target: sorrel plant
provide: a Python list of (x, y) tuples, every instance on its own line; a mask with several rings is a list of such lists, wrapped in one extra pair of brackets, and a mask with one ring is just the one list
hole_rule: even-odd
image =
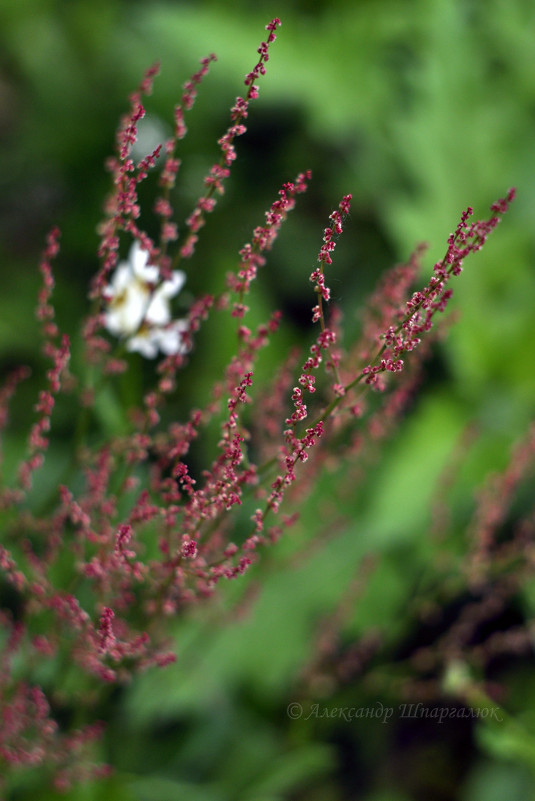
[[(136, 671), (165, 666), (176, 659), (167, 621), (217, 593), (222, 579), (239, 578), (297, 520), (297, 508), (316, 490), (325, 462), (334, 455), (338, 463), (354, 464), (394, 426), (417, 387), (421, 365), (440, 328), (436, 325), (452, 297), (452, 280), (460, 275), (465, 258), (482, 247), (513, 199), (514, 190), (492, 205), (490, 218), (473, 222), (471, 207), (464, 211), (426, 285), (414, 292), (425, 248), (418, 247), (409, 261), (384, 275), (370, 300), (359, 341), (344, 349), (340, 340), (341, 317), (331, 303), (329, 284), (336, 244), (350, 211), (351, 195), (345, 195), (329, 217), (311, 279), (311, 314), (317, 333), (307, 355), (289, 354), (268, 390), (254, 386), (259, 351), (268, 346), (282, 319), (279, 311), (252, 331), (247, 325), (249, 292), (283, 223), (312, 178), (306, 171), (282, 186), (264, 219), (241, 250), (224, 292), (196, 297), (184, 318), (173, 318), (172, 300), (182, 288), (201, 230), (224, 190), (249, 113), (281, 21), (273, 19), (258, 50), (259, 61), (245, 79), (246, 92), (231, 108), (230, 125), (218, 142), (221, 154), (205, 179), (204, 189), (179, 234), (171, 202), (180, 164), (177, 148), (187, 131), (186, 115), (215, 56), (209, 56), (187, 83), (174, 113), (174, 135), (136, 164), (131, 153), (159, 65), (149, 68), (118, 129), (115, 155), (106, 163), (113, 182), (100, 229), (99, 262), (89, 293), (92, 307), (83, 326), (85, 350), (81, 364), (71, 367), (70, 338), (57, 327), (52, 300), (54, 283), (52, 264), (59, 251), (59, 230), (51, 230), (40, 264), (42, 282), (36, 311), (50, 368), (35, 407), (36, 415), (16, 475), (3, 477), (1, 490), (2, 652), (0, 671), (0, 775), (7, 785), (11, 773), (42, 765), (51, 771), (59, 789), (108, 770), (90, 766), (85, 747), (102, 732), (101, 722), (62, 731), (51, 710), (62, 696), (61, 687), (38, 679), (40, 666), (49, 661), (59, 677), (66, 669), (85, 677), (88, 710), (106, 686), (127, 681)], [(181, 390), (180, 371), (197, 357), (196, 334), (210, 314), (229, 315), (236, 323), (236, 350), (203, 406), (170, 423), (161, 415)], [(32, 505), (33, 478), (46, 460), (55, 404), (65, 396), (78, 416), (70, 461), (64, 480), (42, 510)], [(153, 361), (153, 385), (128, 412), (129, 428), (107, 438), (98, 432), (93, 413), (103, 391), (144, 357)], [(156, 169), (160, 188), (152, 209), (160, 223), (157, 242), (140, 225), (139, 185)], [(486, 494), (477, 518), (473, 568), (483, 563), (489, 548), (488, 521), (496, 521), (492, 498)], [(216, 420), (219, 433), (212, 445), (212, 461), (201, 470), (192, 466), (189, 457), (197, 439), (211, 431)], [(8, 424), (8, 404), (28, 370), (20, 367), (5, 380), (0, 404), (2, 429)], [(535, 450), (531, 436), (527, 458)]]

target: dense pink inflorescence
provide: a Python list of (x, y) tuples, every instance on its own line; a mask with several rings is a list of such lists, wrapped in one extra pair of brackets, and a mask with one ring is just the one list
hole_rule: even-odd
[(15, 623), (2, 612), (0, 618), (3, 632), (8, 633), (3, 645), (0, 661), (0, 701), (2, 725), (0, 729), (0, 789), (10, 767), (19, 772), (23, 769), (45, 766), (54, 771), (54, 784), (57, 789), (64, 790), (81, 781), (103, 777), (110, 773), (107, 765), (93, 766), (89, 760), (91, 743), (102, 736), (103, 723), (97, 722), (66, 734), (61, 732), (57, 723), (51, 715), (50, 705), (42, 689), (38, 686), (16, 678), (13, 663), (23, 649), (41, 657), (51, 654), (45, 636), (34, 638), (32, 643), (28, 641), (27, 631), (22, 623)]

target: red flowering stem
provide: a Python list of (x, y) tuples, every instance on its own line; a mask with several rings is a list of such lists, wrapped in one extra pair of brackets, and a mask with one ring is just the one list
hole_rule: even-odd
[(160, 247), (162, 256), (161, 267), (170, 272), (169, 266), (166, 262), (166, 251), (169, 241), (178, 239), (178, 232), (175, 224), (170, 222), (173, 212), (170, 202), (170, 193), (176, 181), (177, 173), (180, 167), (180, 161), (176, 156), (176, 147), (178, 142), (186, 136), (185, 112), (192, 109), (197, 95), (197, 88), (208, 71), (210, 63), (217, 60), (215, 54), (211, 54), (201, 60), (201, 68), (184, 84), (181, 102), (175, 107), (174, 118), (174, 134), (165, 144), (166, 161), (159, 178), (159, 184), (162, 188), (162, 194), (155, 200), (154, 212), (161, 217), (160, 240)]
[[(131, 148), (136, 140), (138, 123), (145, 115), (145, 110), (141, 102), (142, 96), (151, 94), (154, 80), (160, 69), (158, 61), (146, 71), (139, 87), (130, 97), (130, 110), (122, 119), (116, 137), (116, 155), (107, 160), (107, 167), (113, 177), (114, 189), (106, 201), (105, 211), (106, 217), (99, 226), (101, 241), (97, 254), (101, 260), (101, 268), (92, 281), (90, 298), (99, 302), (109, 274), (114, 268), (118, 260), (119, 239), (118, 232), (122, 230), (131, 232), (149, 252), (152, 258), (158, 256), (152, 240), (137, 227), (135, 221), (141, 215), (137, 194), (137, 184), (145, 178), (149, 169), (153, 167), (160, 152), (161, 146), (135, 166), (130, 156)], [(89, 320), (98, 322), (94, 313)]]
[[(8, 376), (3, 386), (0, 390), (0, 436), (7, 425), (8, 419), (8, 411), (9, 403), (15, 392), (20, 382), (29, 377), (30, 371), (28, 367), (22, 366), (12, 371)], [(0, 492), (0, 508), (6, 508), (16, 501), (19, 495), (18, 491), (11, 491), (3, 488)], [(0, 439), (0, 485), (3, 484), (1, 468), (3, 459), (3, 452)]]
[(19, 480), (22, 487), (26, 490), (30, 489), (32, 473), (42, 465), (49, 441), (45, 434), (50, 430), (50, 421), (55, 402), (55, 398), (61, 387), (61, 379), (70, 358), (70, 345), (68, 336), (64, 334), (58, 347), (55, 341), (60, 334), (54, 319), (54, 310), (50, 300), (54, 285), (51, 262), (59, 253), (59, 229), (55, 228), (48, 234), (46, 247), (42, 255), (40, 266), (43, 282), (38, 298), (36, 315), (42, 324), (42, 332), (44, 341), (43, 350), (45, 354), (52, 362), (52, 368), (47, 372), (48, 388), (40, 392), (39, 399), (35, 407), (39, 417), (30, 432), (28, 444), (29, 456), (19, 467)]
[[(315, 282), (315, 290), (318, 300), (318, 304), (313, 310), (313, 322), (319, 321), (322, 333), (326, 334), (326, 330), (323, 302), (330, 300), (330, 290), (325, 283), (325, 265), (332, 265), (332, 257), (336, 244), (336, 240), (341, 234), (343, 230), (343, 220), (349, 212), (352, 197), (349, 193), (340, 203), (338, 210), (333, 211), (329, 218), (333, 224), (325, 228), (323, 242), (318, 255), (318, 261), (320, 265), (310, 276), (310, 280)], [(330, 343), (325, 347), (330, 358), (327, 364), (333, 371), (336, 379), (335, 391), (342, 386), (338, 370), (338, 362), (332, 353)]]
[[(257, 275), (258, 268), (264, 265), (265, 260), (261, 253), (270, 249), (288, 212), (294, 208), (296, 195), (307, 190), (307, 181), (312, 176), (309, 172), (299, 174), (294, 183), (285, 183), (279, 193), (279, 199), (274, 202), (266, 215), (266, 225), (255, 228), (251, 242), (245, 245), (240, 252), (241, 260), (239, 272), (228, 276), (227, 282), (230, 289), (238, 294), (238, 298), (233, 307), (232, 315), (241, 319), (248, 310), (243, 301)], [(226, 372), (226, 383), (231, 395), (229, 410), (233, 413), (236, 405), (232, 399), (243, 383), (243, 375), (249, 382), (256, 356), (260, 348), (267, 344), (269, 334), (276, 330), (280, 317), (280, 313), (276, 313), (267, 325), (259, 326), (256, 337), (252, 336), (251, 331), (241, 324), (238, 328), (240, 351), (228, 366)], [(256, 483), (256, 468), (248, 465), (245, 451), (240, 444), (240, 460), (245, 464), (245, 469), (234, 476), (234, 484), (231, 492), (232, 498), (239, 499), (243, 491), (243, 485)], [(197, 532), (196, 537), (202, 535), (203, 539), (209, 539), (211, 534), (216, 531), (228, 507), (221, 506), (215, 517), (206, 519)], [(228, 433), (225, 433), (222, 443), (227, 449), (229, 445)], [(215, 504), (217, 497), (217, 494), (211, 498), (210, 503)], [(224, 431), (228, 430), (228, 424), (224, 423)], [(218, 384), (218, 395), (223, 387)], [(237, 418), (232, 418), (234, 427)]]
[(450, 278), (461, 273), (463, 260), (468, 255), (481, 249), (490, 233), (496, 226), (514, 198), (516, 193), (513, 187), (505, 197), (492, 204), (491, 211), (496, 213), (487, 220), (468, 224), (469, 219), (473, 212), (471, 206), (464, 212), (455, 232), (448, 239), (448, 248), (443, 259), (434, 265), (434, 273), (427, 285), (422, 291), (414, 293), (411, 299), (407, 301), (405, 315), (396, 327), (392, 326), (383, 335), (384, 341), (371, 363), (363, 368), (359, 375), (343, 387), (343, 392), (331, 401), (320, 415), (314, 420), (313, 425), (326, 420), (340, 403), (343, 395), (364, 380), (367, 385), (372, 385), (378, 373), (386, 371), (397, 372), (403, 369), (403, 360), (399, 358), (404, 352), (412, 350), (420, 344), (420, 336), (431, 329), (436, 312), (443, 312), (452, 294), (452, 290), (444, 288)]
[(523, 438), (514, 446), (507, 466), (504, 471), (490, 476), (478, 494), (478, 504), (468, 531), (473, 550), (469, 567), (473, 580), (481, 575), (488, 566), (492, 549), (496, 544), (496, 533), (506, 517), (513, 495), (521, 481), (525, 479), (533, 469), (535, 461), (535, 424), (532, 423)]
[[(295, 468), (298, 462), (308, 461), (308, 451), (323, 434), (323, 422), (319, 421), (308, 429), (300, 438), (295, 436), (295, 427), (308, 415), (302, 399), (302, 387), (295, 387), (292, 397), (296, 411), (285, 421), (290, 427), (285, 432), (286, 445), (283, 450), (283, 472), (273, 482), (268, 500), (263, 510), (257, 510), (253, 516), (255, 525), (247, 544), (256, 547), (267, 516), (271, 510), (277, 512), (287, 487), (296, 480)], [(295, 184), (286, 184), (280, 192), (281, 200), (274, 203), (267, 216), (268, 224), (265, 228), (256, 229), (252, 244), (242, 250), (242, 267), (237, 277), (231, 276), (229, 282), (231, 289), (243, 294), (249, 291), (250, 282), (256, 275), (256, 270), (259, 265), (257, 253), (270, 245), (283, 219), (281, 214), (293, 206), (295, 191), (304, 191), (306, 187), (305, 180), (308, 174), (299, 176)], [(324, 239), (318, 258), (320, 265), (309, 278), (316, 283), (316, 291), (321, 300), (329, 300), (330, 292), (325, 284), (324, 266), (332, 263), (332, 253), (336, 245), (335, 238), (341, 234), (343, 218), (349, 211), (351, 195), (344, 197), (339, 206), (330, 216), (332, 227), (325, 228)], [(321, 331), (309, 357), (303, 366), (303, 372), (299, 379), (300, 385), (311, 393), (315, 392), (314, 377), (309, 371), (317, 368), (322, 360), (322, 352), (328, 349), (335, 340), (334, 332), (326, 328), (322, 308), (319, 304), (314, 310), (314, 321), (321, 321)], [(240, 317), (248, 310), (240, 303), (234, 306), (233, 315)], [(273, 459), (259, 468), (264, 472), (278, 460)], [(339, 384), (335, 360), (331, 356), (331, 360)], [(254, 543), (250, 542), (252, 536), (257, 538)], [(216, 521), (212, 521), (212, 529)]]
[(266, 27), (269, 33), (266, 41), (261, 43), (257, 51), (260, 56), (259, 61), (251, 72), (246, 75), (244, 83), (248, 87), (245, 98), (238, 97), (231, 111), (231, 125), (218, 142), (222, 151), (222, 155), (220, 161), (212, 167), (209, 174), (205, 179), (206, 191), (199, 199), (192, 213), (186, 222), (189, 232), (184, 243), (177, 253), (173, 262), (173, 270), (182, 258), (189, 258), (193, 255), (198, 237), (198, 231), (204, 226), (206, 214), (214, 210), (216, 202), (214, 194), (224, 194), (224, 182), (230, 173), (230, 167), (236, 156), (234, 141), (237, 137), (245, 133), (246, 128), (242, 121), (248, 117), (248, 108), (250, 101), (258, 97), (258, 89), (256, 83), (260, 75), (265, 75), (265, 64), (269, 59), (269, 46), (276, 38), (275, 30), (282, 24), (279, 18), (274, 18)]
[(273, 202), (269, 210), (266, 214), (266, 225), (255, 227), (251, 242), (246, 244), (240, 251), (241, 262), (237, 274), (230, 274), (227, 278), (227, 283), (230, 289), (239, 296), (233, 305), (232, 316), (241, 319), (249, 309), (243, 303), (245, 295), (249, 293), (251, 282), (256, 279), (258, 268), (264, 266), (266, 260), (261, 254), (271, 248), (287, 215), (295, 206), (295, 196), (307, 191), (307, 183), (311, 178), (311, 171), (298, 174), (294, 182), (285, 183), (279, 191), (279, 199)]

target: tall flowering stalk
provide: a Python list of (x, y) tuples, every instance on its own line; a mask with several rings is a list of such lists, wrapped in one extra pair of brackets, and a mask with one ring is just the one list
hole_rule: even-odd
[[(184, 319), (173, 317), (173, 299), (186, 281), (183, 263), (194, 256), (198, 236), (223, 189), (236, 156), (235, 140), (245, 133), (250, 102), (255, 99), (280, 19), (273, 19), (258, 50), (259, 61), (245, 79), (246, 92), (231, 108), (231, 124), (218, 142), (222, 154), (205, 179), (204, 190), (185, 222), (182, 244), (173, 218), (172, 193), (180, 166), (178, 147), (186, 132), (185, 117), (215, 56), (210, 55), (185, 85), (181, 103), (175, 107), (173, 136), (136, 164), (131, 156), (145, 97), (151, 93), (158, 64), (148, 69), (117, 132), (115, 155), (107, 162), (113, 185), (100, 227), (99, 266), (89, 291), (93, 307), (84, 324), (85, 355), (83, 369), (70, 366), (70, 339), (59, 331), (54, 319), (52, 261), (59, 252), (59, 230), (51, 231), (40, 265), (42, 280), (37, 309), (50, 368), (35, 408), (37, 415), (15, 480), (3, 479), (0, 502), (4, 523), (4, 543), (0, 547), (0, 571), (17, 601), (1, 612), (4, 654), (0, 666), (0, 706), (5, 724), (0, 733), (0, 776), (24, 767), (48, 765), (61, 789), (89, 775), (83, 749), (102, 731), (87, 702), (87, 727), (62, 733), (50, 712), (50, 702), (61, 697), (61, 675), (73, 671), (85, 676), (92, 698), (104, 685), (127, 681), (135, 671), (168, 664), (176, 659), (165, 621), (215, 593), (219, 581), (241, 575), (298, 517), (291, 503), (312, 493), (329, 452), (350, 463), (364, 452), (365, 439), (379, 441), (414, 390), (419, 361), (438, 315), (451, 299), (450, 279), (460, 274), (464, 258), (481, 248), (514, 197), (514, 190), (493, 206), (490, 219), (470, 223), (471, 208), (463, 215), (426, 287), (410, 294), (423, 251), (384, 278), (372, 299), (373, 315), (364, 321), (363, 340), (345, 352), (339, 341), (340, 317), (330, 306), (329, 278), (336, 244), (350, 210), (351, 195), (346, 195), (330, 216), (311, 278), (317, 301), (310, 304), (318, 332), (296, 376), (297, 355), (293, 352), (278, 373), (270, 392), (255, 385), (258, 356), (281, 324), (278, 310), (253, 331), (246, 324), (249, 292), (284, 222), (312, 177), (307, 171), (283, 185), (268, 212), (239, 253), (237, 269), (228, 275), (225, 293), (196, 298)], [(196, 334), (210, 313), (229, 314), (236, 325), (237, 348), (203, 408), (193, 409), (184, 420), (162, 421), (163, 406), (174, 397), (180, 370), (196, 353)], [(41, 515), (32, 508), (32, 479), (46, 457), (56, 399), (67, 392), (78, 402), (80, 416), (70, 471)], [(126, 351), (155, 360), (154, 385), (128, 413), (128, 425), (109, 440), (96, 435), (91, 420), (102, 390), (129, 367)], [(157, 243), (140, 227), (139, 184), (160, 164), (159, 193), (153, 208), (160, 225)], [(192, 466), (191, 448), (216, 420), (220, 427), (211, 462), (202, 472)], [(385, 398), (383, 417), (367, 419), (365, 392), (386, 390), (389, 374), (400, 382)], [(53, 659), (58, 666), (58, 686), (43, 688), (34, 680), (33, 664)], [(6, 427), (9, 401), (26, 372), (20, 368), (9, 378), (0, 395), (0, 424)], [(238, 507), (247, 510), (248, 530), (237, 524)], [(278, 514), (284, 504), (288, 511), (267, 527), (266, 519)], [(27, 671), (14, 669), (15, 657), (22, 657)], [(121, 246), (128, 246), (128, 259), (119, 261)], [(482, 535), (478, 554), (487, 547)]]

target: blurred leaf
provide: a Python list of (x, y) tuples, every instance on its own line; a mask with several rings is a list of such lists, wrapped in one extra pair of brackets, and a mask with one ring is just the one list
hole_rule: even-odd
[(478, 764), (470, 774), (460, 795), (460, 801), (502, 801), (506, 799), (510, 801), (524, 801), (528, 798), (532, 798), (535, 787), (532, 780), (526, 772), (511, 764), (495, 763), (485, 761)]
[(98, 393), (95, 399), (94, 410), (99, 423), (102, 427), (103, 433), (108, 436), (119, 436), (128, 432), (129, 428), (129, 424), (126, 415), (126, 408), (115, 389), (110, 383), (107, 383)]
[(223, 801), (218, 789), (189, 783), (166, 778), (152, 774), (150, 777), (136, 779), (130, 783), (131, 790), (136, 801), (176, 801), (183, 798), (189, 801)]
[(259, 777), (248, 789), (247, 798), (263, 799), (288, 797), (288, 792), (313, 784), (317, 778), (334, 767), (334, 761), (332, 751), (327, 746), (312, 743), (271, 760), (267, 765), (264, 761), (264, 777)]
[(535, 780), (535, 737), (515, 720), (507, 717), (501, 724), (483, 725), (477, 726), (477, 739), (485, 751), (492, 756), (502, 760), (508, 760), (528, 766)]

